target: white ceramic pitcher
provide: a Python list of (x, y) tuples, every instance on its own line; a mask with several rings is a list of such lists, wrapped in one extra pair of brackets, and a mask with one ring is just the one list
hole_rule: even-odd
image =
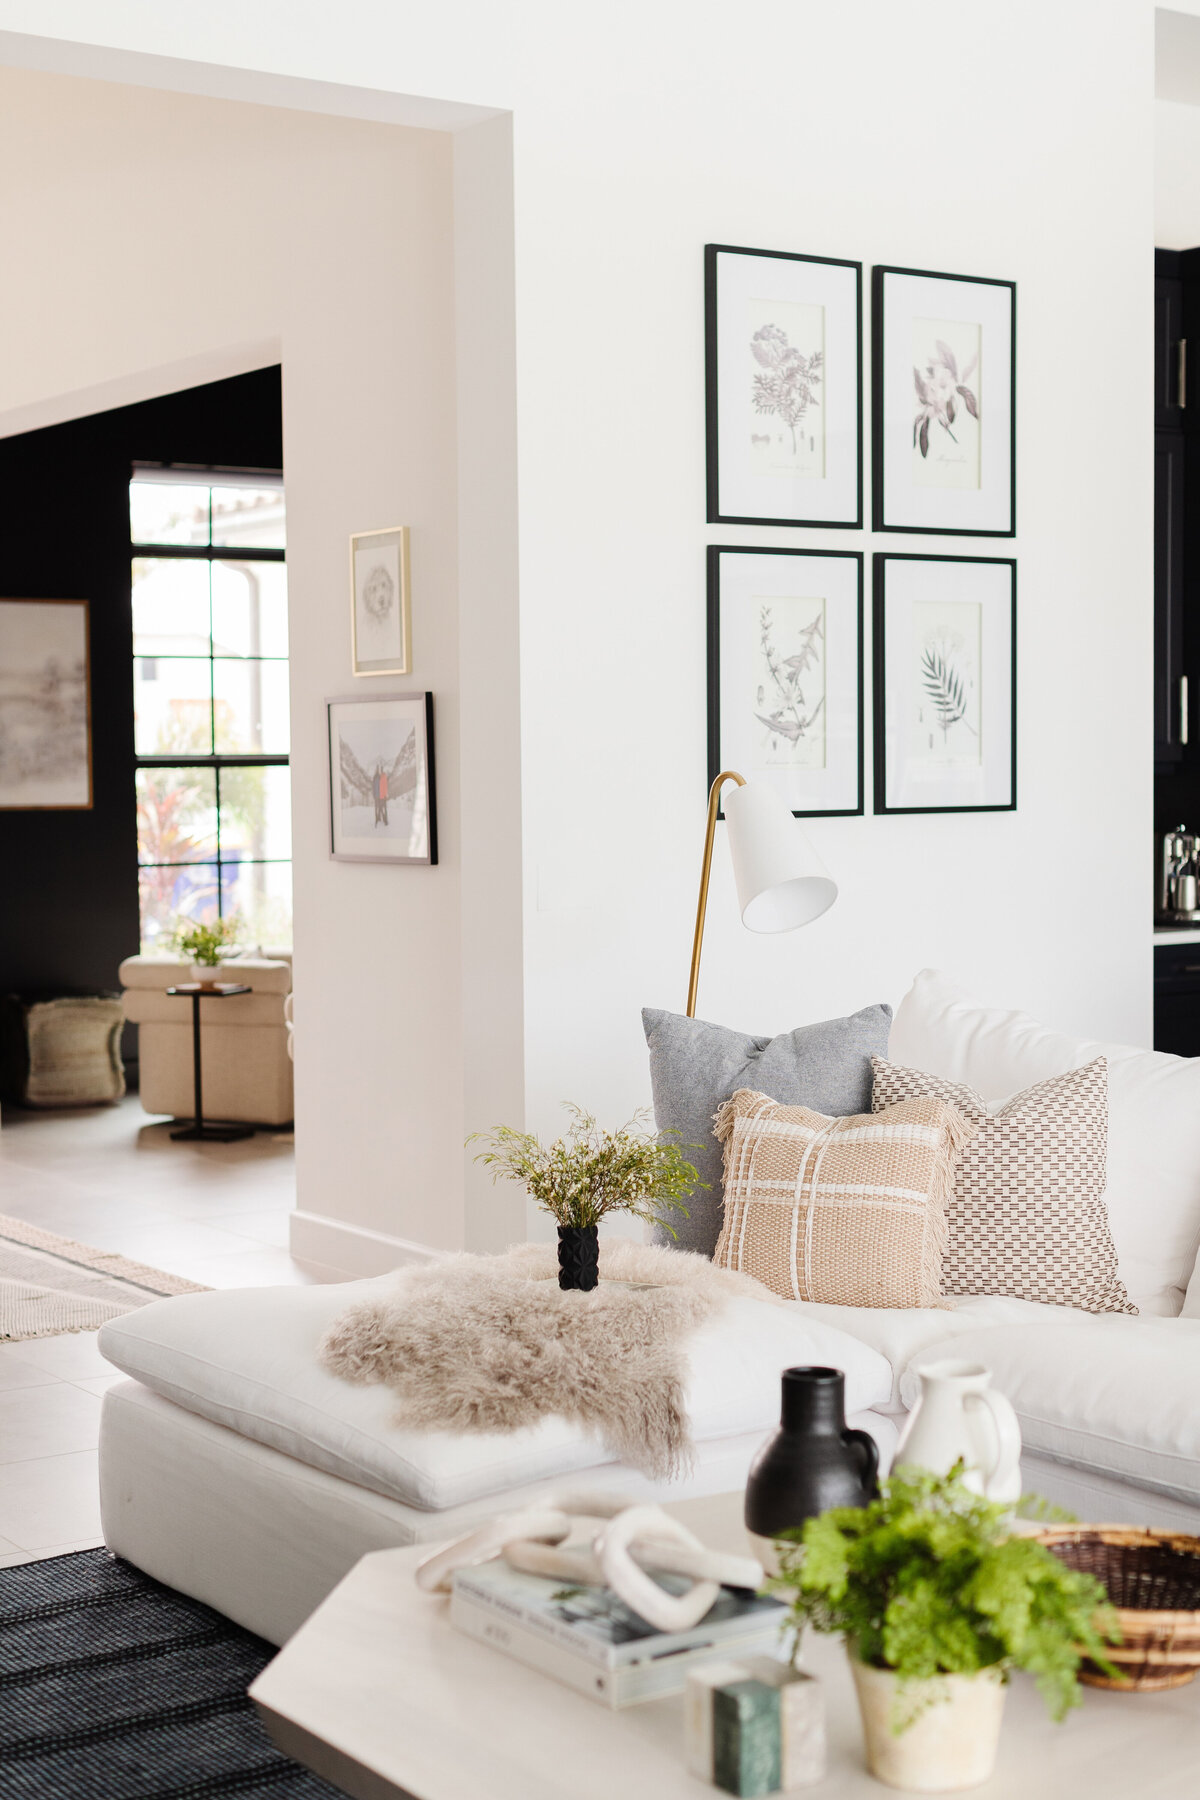
[(918, 1366), (922, 1390), (901, 1434), (892, 1466), (911, 1464), (944, 1475), (961, 1457), (966, 1465), (964, 1480), (969, 1489), (995, 1502), (1012, 1506), (1021, 1496), (1020, 1458), (1021, 1436), (1016, 1416), (1008, 1401), (990, 1388), (991, 1372), (980, 1364), (950, 1358)]

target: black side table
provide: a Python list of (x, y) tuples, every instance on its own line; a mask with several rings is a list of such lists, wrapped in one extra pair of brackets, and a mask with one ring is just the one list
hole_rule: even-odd
[(190, 997), (192, 1004), (192, 1021), (194, 1084), (194, 1120), (190, 1126), (170, 1132), (172, 1140), (231, 1142), (255, 1135), (255, 1127), (251, 1125), (206, 1123), (203, 1116), (200, 1017), (201, 998), (222, 999), (250, 993), (252, 989), (248, 985), (233, 983), (202, 984), (197, 982), (168, 987), (167, 994), (173, 997)]

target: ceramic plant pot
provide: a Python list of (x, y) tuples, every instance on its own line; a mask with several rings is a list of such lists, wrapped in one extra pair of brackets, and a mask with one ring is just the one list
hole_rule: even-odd
[(193, 964), (189, 970), (187, 981), (198, 983), (205, 987), (213, 987), (221, 978), (221, 973), (219, 965)]
[(560, 1289), (591, 1291), (598, 1283), (598, 1227), (559, 1227), (558, 1229), (558, 1253), (559, 1273), (558, 1280)]
[(771, 1572), (778, 1571), (778, 1556), (773, 1541), (780, 1533), (800, 1527), (807, 1519), (835, 1506), (862, 1507), (875, 1497), (879, 1455), (875, 1442), (866, 1432), (846, 1427), (844, 1404), (844, 1376), (841, 1370), (822, 1367), (797, 1367), (782, 1372), (781, 1424), (755, 1457), (747, 1480), (744, 1519), (755, 1552)]
[[(947, 1675), (930, 1682), (906, 1682), (898, 1694), (899, 1677), (892, 1671), (868, 1666), (849, 1655), (862, 1718), (868, 1768), (877, 1779), (897, 1789), (921, 1793), (950, 1793), (972, 1788), (988, 1780), (995, 1769), (1006, 1688), (1001, 1674), (991, 1669), (971, 1675)], [(900, 1732), (893, 1728), (917, 1707), (916, 1717)], [(932, 1691), (928, 1704), (922, 1705), (925, 1689)]]

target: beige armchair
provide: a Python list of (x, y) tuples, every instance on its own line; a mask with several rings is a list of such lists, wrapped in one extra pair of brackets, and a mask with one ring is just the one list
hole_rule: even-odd
[[(293, 1082), (284, 1009), (293, 984), (290, 960), (245, 956), (225, 962), (217, 977), (246, 984), (252, 993), (200, 1003), (204, 1114), (207, 1118), (270, 1125), (286, 1124), (293, 1119)], [(166, 988), (193, 980), (191, 964), (155, 957), (133, 956), (120, 967), (125, 1018), (139, 1027), (140, 1099), (147, 1112), (189, 1119), (193, 1112), (191, 1006), (185, 998), (168, 996)]]

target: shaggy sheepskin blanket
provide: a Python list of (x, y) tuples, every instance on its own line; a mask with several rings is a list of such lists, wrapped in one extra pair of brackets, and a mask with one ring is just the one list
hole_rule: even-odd
[(693, 1454), (685, 1402), (686, 1340), (734, 1295), (780, 1304), (760, 1283), (740, 1273), (715, 1268), (704, 1256), (611, 1238), (600, 1243), (600, 1284), (590, 1292), (559, 1290), (556, 1246), (525, 1243), (496, 1256), (461, 1254), (396, 1272), (392, 1291), (360, 1303), (331, 1325), (318, 1350), (323, 1366), (350, 1382), (387, 1384), (400, 1399), (397, 1423), (408, 1428), (495, 1433), (530, 1427), (549, 1414), (564, 1417), (598, 1435), (611, 1455), (657, 1479), (671, 1477), (689, 1468)]

